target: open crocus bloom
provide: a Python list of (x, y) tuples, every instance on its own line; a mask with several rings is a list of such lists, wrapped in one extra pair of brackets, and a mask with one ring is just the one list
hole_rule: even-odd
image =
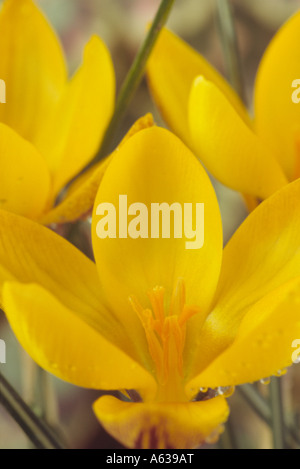
[(32, 0), (5, 0), (0, 15), (0, 78), (6, 83), (6, 103), (0, 105), (0, 172), (1, 176), (0, 191), (0, 207), (35, 220), (39, 220), (48, 213), (61, 189), (85, 167), (96, 153), (114, 108), (115, 80), (112, 62), (107, 48), (99, 38), (94, 35), (85, 48), (83, 64), (69, 82), (65, 62), (61, 47), (53, 30)]
[[(300, 180), (287, 185), (259, 206), (245, 221), (222, 252), (222, 232), (220, 214), (214, 190), (206, 173), (199, 162), (180, 140), (167, 130), (154, 127), (138, 132), (123, 145), (113, 159), (104, 175), (96, 198), (92, 227), (95, 264), (65, 240), (39, 224), (5, 211), (0, 211), (0, 273), (3, 308), (14, 331), (22, 345), (39, 365), (62, 379), (83, 387), (105, 390), (121, 390), (127, 397), (126, 403), (111, 396), (101, 397), (94, 405), (95, 412), (106, 430), (128, 447), (157, 448), (190, 448), (201, 444), (229, 416), (225, 396), (217, 395), (215, 389), (263, 379), (292, 364), (292, 343), (300, 334)], [(186, 249), (186, 237), (174, 236), (174, 222), (171, 221), (170, 237), (155, 237), (150, 228), (150, 213), (156, 203), (178, 204), (186, 210), (187, 204), (204, 204), (204, 245), (199, 249)], [(99, 238), (100, 211), (106, 218), (112, 236)], [(129, 233), (124, 228), (125, 212), (119, 209), (119, 197), (127, 195)], [(145, 220), (149, 222), (148, 237), (145, 228)], [(149, 217), (141, 217), (146, 209)]]
[(300, 12), (287, 22), (278, 32), (265, 52), (258, 71), (255, 89), (255, 119), (254, 124), (250, 119), (245, 108), (234, 91), (221, 76), (203, 57), (178, 38), (165, 29), (159, 38), (149, 62), (148, 73), (150, 87), (156, 102), (170, 128), (188, 144), (204, 163), (210, 172), (222, 183), (244, 194), (251, 209), (257, 204), (257, 200), (265, 199), (289, 181), (300, 177), (300, 130), (299, 107), (292, 99), (293, 93), (297, 95), (297, 82), (300, 78), (300, 51), (295, 45), (300, 37)]

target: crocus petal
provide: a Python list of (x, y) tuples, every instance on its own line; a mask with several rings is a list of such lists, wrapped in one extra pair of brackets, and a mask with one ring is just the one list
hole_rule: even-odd
[(193, 388), (200, 387), (211, 387), (228, 386), (247, 383), (278, 374), (292, 364), (293, 342), (300, 335), (300, 276), (284, 285), (274, 290), (259, 301), (247, 312), (241, 324), (233, 344), (229, 347), (202, 373), (187, 385)]
[[(102, 334), (113, 343), (119, 343), (119, 338), (123, 328), (113, 312), (108, 308), (104, 308), (103, 295), (95, 264), (66, 240), (44, 227), (29, 220), (4, 211), (0, 211), (0, 292), (5, 281), (17, 281), (23, 283), (35, 283), (54, 295), (65, 307), (75, 312), (89, 325)], [(143, 336), (134, 336), (125, 351), (141, 360), (145, 358), (146, 341)]]
[(0, 172), (1, 176), (0, 191), (0, 208), (11, 211), (30, 218), (36, 218), (45, 209), (50, 193), (50, 175), (45, 163), (41, 156), (31, 144), (20, 136), (13, 130), (0, 122)]
[(94, 412), (106, 430), (116, 439), (129, 448), (144, 449), (185, 449), (194, 448), (202, 444), (215, 430), (216, 436), (220, 433), (219, 425), (226, 421), (229, 413), (225, 398), (218, 398), (207, 401), (183, 403), (133, 403), (123, 402), (111, 396), (104, 396), (94, 403)]
[(189, 112), (190, 128), (195, 150), (208, 169), (219, 181), (233, 189), (262, 199), (266, 198), (288, 182), (271, 150), (259, 139), (240, 117), (221, 91), (211, 82), (200, 77), (195, 80), (191, 93), (189, 104)]
[(116, 333), (116, 346), (108, 341), (81, 318), (79, 313), (68, 308), (58, 301), (54, 296), (38, 285), (6, 282), (3, 289), (3, 305), (6, 315), (15, 334), (23, 347), (40, 366), (60, 378), (76, 385), (96, 389), (118, 389), (145, 388), (147, 395), (155, 386), (153, 378), (139, 365), (119, 348), (128, 341), (124, 335)]
[[(222, 252), (222, 233), (220, 215), (215, 193), (207, 175), (197, 160), (177, 137), (164, 129), (154, 127), (139, 132), (127, 141), (115, 156), (104, 176), (97, 195), (94, 208), (92, 230), (94, 253), (101, 282), (113, 308), (132, 334), (139, 323), (136, 313), (130, 308), (128, 298), (134, 294), (143, 307), (148, 307), (149, 303), (148, 292), (158, 285), (165, 288), (167, 306), (174, 288), (181, 277), (185, 280), (188, 304), (198, 305), (202, 312), (190, 321), (202, 321), (214, 293), (219, 272)], [(204, 246), (197, 245), (197, 249), (187, 248), (185, 236), (174, 238), (174, 222), (172, 218), (169, 238), (153, 238), (151, 231), (150, 213), (153, 203), (181, 204), (188, 203), (193, 204), (195, 218), (195, 203), (204, 203)], [(97, 214), (98, 206), (103, 203), (111, 203), (110, 210), (116, 208), (117, 220), (120, 214), (126, 217), (127, 207), (134, 203), (141, 203), (143, 207), (135, 207), (139, 217), (139, 210), (144, 210), (137, 230), (142, 229), (142, 237), (135, 238), (134, 230), (130, 231), (130, 223), (134, 218), (132, 214), (128, 216), (129, 228), (125, 219), (121, 224), (122, 228), (120, 235), (116, 231), (116, 237), (98, 238), (98, 224), (102, 218)], [(198, 240), (200, 245), (203, 222), (200, 218), (197, 223)], [(119, 209), (119, 195), (126, 195), (125, 208)], [(175, 226), (183, 226), (179, 223)]]
[(66, 80), (66, 69), (63, 54), (59, 43), (52, 29), (40, 11), (31, 0), (5, 0), (0, 16), (0, 29), (1, 33), (0, 50), (0, 76), (6, 83), (6, 104), (0, 106), (0, 120), (13, 128), (28, 140), (33, 141), (36, 135), (49, 112), (51, 112), (61, 93)]
[(249, 216), (233, 236), (225, 248), (220, 278), (213, 306), (213, 310), (198, 337), (198, 341), (201, 347), (195, 357), (194, 370), (191, 376), (199, 373), (234, 341), (242, 320), (253, 305), (274, 290), (300, 275), (300, 204), (300, 179), (293, 183), (289, 184), (265, 201), (256, 209)]
[(63, 186), (85, 167), (96, 153), (113, 111), (115, 92), (115, 82), (113, 66), (108, 50), (100, 38), (93, 36), (85, 50), (83, 64), (71, 81), (66, 87), (55, 112), (51, 117), (49, 124), (36, 142), (37, 146), (46, 158), (54, 176), (54, 194), (56, 195)]
[(78, 219), (88, 216), (93, 206), (98, 189), (104, 174), (113, 156), (111, 155), (99, 164), (92, 168), (84, 178), (86, 180), (79, 185), (78, 184), (76, 189), (68, 193), (61, 203), (40, 218), (39, 222), (45, 225), (58, 224), (76, 221)]
[[(62, 223), (71, 222), (88, 215), (93, 206), (100, 183), (114, 153), (91, 168), (71, 184), (66, 196), (60, 204), (41, 218), (39, 221), (45, 225), (49, 225), (53, 223)], [(135, 122), (121, 142), (119, 146), (115, 151), (118, 151), (121, 146), (131, 137), (137, 132), (143, 129), (154, 126), (152, 114), (147, 114)]]
[(61, 237), (36, 223), (8, 212), (0, 211), (0, 283), (1, 289), (5, 281), (17, 281), (23, 283), (36, 283), (50, 292), (67, 307), (80, 312), (89, 324), (97, 327), (98, 315), (97, 310), (102, 308), (99, 296), (99, 284), (95, 264), (69, 243)]
[(282, 166), (285, 170), (289, 178), (292, 179), (296, 177), (295, 172), (297, 164), (296, 151), (296, 138), (299, 139), (300, 131), (299, 105), (295, 104), (292, 99), (292, 94), (297, 90), (292, 86), (294, 81), (300, 79), (300, 51), (298, 46), (300, 35), (300, 14), (298, 11), (279, 31), (271, 42), (264, 55), (258, 71), (255, 89), (255, 103), (256, 125), (258, 134), (268, 142), (274, 149)]
[(183, 41), (166, 29), (163, 29), (160, 35), (148, 62), (148, 76), (150, 89), (157, 105), (161, 112), (163, 117), (169, 126), (186, 144), (191, 145), (188, 117), (188, 105), (190, 92), (194, 79), (199, 75), (203, 75), (209, 80), (215, 83), (226, 96), (237, 111), (247, 123), (250, 121), (246, 110), (235, 92), (215, 69), (199, 54)]

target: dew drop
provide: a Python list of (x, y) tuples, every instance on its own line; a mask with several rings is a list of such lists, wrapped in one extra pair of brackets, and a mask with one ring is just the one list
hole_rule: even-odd
[(52, 369), (57, 370), (59, 367), (60, 366), (56, 363), (51, 363), (50, 366)]
[(74, 372), (75, 372), (77, 368), (75, 367), (77, 366), (72, 365), (68, 367), (69, 371)]
[(225, 387), (218, 387), (217, 389), (218, 395), (223, 396), (227, 398), (233, 395), (235, 391), (235, 387), (233, 386), (229, 386)]
[(202, 393), (207, 393), (208, 392), (208, 388), (206, 387), (202, 387), (198, 390)]
[(219, 432), (218, 430), (214, 430), (207, 438), (206, 436), (205, 442), (208, 444), (213, 444), (217, 443), (217, 442), (219, 439)]
[(285, 375), (287, 373), (287, 369), (281, 369), (283, 370), (278, 370), (275, 374), (276, 377), (280, 377)]
[(271, 381), (271, 378), (269, 377), (265, 378), (264, 378), (260, 380), (260, 383), (264, 385), (269, 385)]

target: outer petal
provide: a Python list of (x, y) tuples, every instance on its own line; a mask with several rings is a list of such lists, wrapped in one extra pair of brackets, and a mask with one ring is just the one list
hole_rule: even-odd
[[(44, 288), (68, 309), (79, 314), (79, 317), (113, 343), (123, 346), (120, 337), (125, 337), (124, 330), (113, 311), (105, 307), (103, 300), (103, 293), (99, 281), (95, 264), (68, 242), (48, 229), (38, 224), (4, 211), (0, 211), (0, 289), (6, 281), (17, 281), (23, 283), (34, 283)], [(126, 342), (126, 352), (139, 360), (143, 360), (146, 355), (146, 342), (143, 335), (136, 335)]]
[(198, 338), (199, 350), (195, 358), (194, 369), (191, 376), (198, 374), (234, 341), (242, 320), (253, 305), (271, 292), (293, 279), (300, 276), (300, 204), (300, 180), (286, 186), (261, 204), (246, 220), (231, 239), (224, 250), (223, 263), (219, 282), (214, 302), (214, 308)]
[(32, 142), (49, 112), (51, 112), (61, 93), (66, 80), (66, 69), (62, 51), (55, 34), (42, 14), (32, 0), (5, 0), (0, 16), (0, 28), (1, 32), (0, 51), (0, 78), (5, 80), (7, 93), (6, 104), (0, 106), (0, 121), (4, 122), (15, 129), (24, 137)]
[(202, 76), (195, 80), (191, 93), (189, 105), (189, 117), (191, 134), (196, 152), (211, 173), (224, 184), (235, 190), (264, 199), (288, 182), (271, 150), (259, 139), (240, 117), (222, 93), (213, 83), (206, 81)]
[(30, 218), (36, 218), (45, 209), (50, 193), (50, 175), (44, 161), (40, 155), (32, 145), (21, 137), (11, 129), (5, 125), (0, 123), (0, 172), (1, 176), (0, 191), (0, 208), (11, 211)]
[(54, 193), (57, 194), (61, 188), (86, 166), (98, 149), (104, 133), (113, 111), (115, 90), (115, 82), (113, 66), (108, 50), (100, 38), (94, 36), (86, 46), (83, 64), (66, 88), (59, 102), (56, 110), (44, 132), (36, 142), (37, 146), (45, 156), (54, 175)]
[(286, 284), (274, 290), (259, 301), (249, 310), (242, 321), (238, 332), (233, 344), (226, 349), (206, 370), (188, 384), (189, 387), (212, 387), (237, 385), (255, 381), (275, 374), (292, 364), (292, 342), (300, 336), (300, 277), (290, 281)]
[[(93, 214), (92, 237), (95, 257), (101, 282), (114, 310), (132, 331), (139, 321), (127, 302), (130, 295), (135, 295), (145, 308), (150, 303), (146, 293), (157, 285), (166, 289), (166, 305), (169, 304), (171, 294), (179, 278), (184, 278), (186, 285), (188, 304), (197, 304), (202, 309), (202, 313), (193, 319), (202, 323), (213, 295), (218, 277), (222, 252), (222, 234), (220, 214), (215, 194), (207, 175), (197, 160), (176, 136), (163, 129), (155, 127), (142, 131), (133, 136), (120, 150), (111, 163), (104, 176), (97, 195)], [(193, 204), (195, 220), (195, 203), (204, 203), (204, 246), (198, 249), (187, 249), (185, 236), (174, 239), (174, 219), (171, 223), (170, 238), (152, 238), (150, 222), (151, 203), (164, 203), (170, 204), (177, 203), (181, 204), (188, 203)], [(115, 238), (100, 239), (97, 234), (98, 223), (102, 218), (96, 213), (100, 203), (112, 203), (116, 209), (117, 218), (125, 213), (123, 209), (119, 210), (119, 195), (127, 195), (128, 208), (132, 203), (143, 203), (148, 214), (143, 217), (144, 234), (147, 238), (121, 238), (117, 232)], [(197, 221), (198, 233), (202, 232), (203, 220)], [(123, 223), (126, 237), (127, 220)], [(128, 216), (128, 222), (134, 219), (134, 216)]]
[(94, 405), (94, 411), (104, 427), (113, 437), (129, 448), (144, 449), (185, 449), (194, 448), (205, 442), (206, 438), (215, 430), (218, 435), (218, 426), (227, 420), (229, 412), (225, 399), (218, 398), (207, 401), (184, 403), (130, 403), (120, 401), (110, 396), (106, 396), (99, 399)]
[[(53, 223), (62, 223), (74, 221), (79, 218), (85, 216), (89, 213), (93, 206), (100, 183), (107, 168), (115, 152), (113, 154), (91, 168), (75, 181), (70, 187), (65, 198), (60, 204), (40, 219), (40, 222), (46, 225), (49, 225)], [(133, 135), (143, 129), (154, 125), (152, 114), (147, 114), (135, 122), (122, 141), (116, 151)]]
[(153, 378), (139, 365), (120, 349), (126, 340), (121, 333), (117, 344), (112, 344), (94, 329), (84, 322), (78, 313), (67, 308), (52, 295), (41, 287), (35, 284), (25, 285), (9, 282), (4, 284), (3, 295), (3, 303), (4, 309), (13, 330), (23, 347), (40, 366), (60, 378), (80, 386), (97, 389), (119, 389), (144, 388), (147, 394), (156, 387)]
[(150, 88), (155, 101), (169, 127), (181, 138), (189, 145), (191, 145), (188, 117), (188, 105), (190, 92), (194, 79), (199, 75), (203, 75), (209, 80), (215, 83), (227, 97), (237, 111), (247, 123), (250, 121), (246, 110), (235, 92), (215, 69), (198, 53), (168, 30), (163, 29), (152, 53), (149, 60), (148, 67), (148, 75)]
[(289, 178), (292, 179), (296, 177), (295, 173), (297, 164), (296, 137), (299, 141), (300, 130), (299, 106), (292, 101), (292, 94), (297, 90), (291, 86), (295, 80), (300, 78), (300, 51), (298, 45), (300, 37), (300, 13), (297, 13), (281, 28), (272, 41), (266, 51), (261, 62), (258, 72), (255, 90), (255, 101), (256, 127), (259, 134), (262, 137), (274, 148), (277, 153), (278, 159), (285, 170)]

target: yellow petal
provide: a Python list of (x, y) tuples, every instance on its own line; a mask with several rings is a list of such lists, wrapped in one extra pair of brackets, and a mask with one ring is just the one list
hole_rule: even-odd
[(66, 69), (62, 50), (54, 32), (40, 11), (31, 0), (5, 0), (0, 16), (0, 29), (1, 33), (0, 50), (0, 76), (6, 83), (6, 104), (0, 106), (0, 120), (13, 128), (28, 140), (33, 141), (59, 97), (66, 80)]
[[(166, 304), (170, 304), (171, 296), (179, 278), (183, 278), (186, 285), (187, 303), (199, 305), (202, 313), (191, 319), (202, 322), (215, 290), (220, 267), (222, 251), (222, 232), (220, 214), (214, 190), (206, 173), (198, 161), (179, 139), (164, 129), (154, 127), (139, 132), (127, 141), (115, 156), (104, 176), (97, 195), (94, 208), (92, 230), (94, 253), (101, 282), (114, 311), (118, 312), (120, 320), (125, 322), (127, 327), (133, 331), (139, 324), (139, 320), (129, 305), (128, 298), (134, 294), (144, 308), (150, 305), (147, 293), (155, 287), (160, 286), (165, 288)], [(171, 219), (169, 237), (153, 238), (151, 231), (150, 215), (153, 203), (179, 204), (179, 216), (176, 223)], [(131, 210), (136, 209), (140, 222), (135, 231), (134, 220), (138, 221), (134, 215), (128, 215), (129, 228), (125, 219), (121, 223), (121, 232), (116, 232), (116, 238), (108, 237), (100, 239), (99, 234), (106, 236), (101, 227), (106, 219), (98, 214), (102, 203), (111, 203), (110, 210), (114, 217), (113, 209), (115, 206), (117, 217), (126, 216), (127, 210), (133, 203), (144, 204), (141, 208), (133, 206)], [(195, 222), (196, 203), (204, 204), (204, 225), (201, 215), (197, 219), (197, 241), (193, 240), (193, 249), (186, 245), (187, 240), (183, 229), (178, 238), (174, 238), (174, 225), (178, 228), (183, 226), (180, 220), (180, 210), (187, 210), (182, 204), (190, 204), (194, 211), (192, 218)], [(119, 196), (127, 196), (127, 207), (125, 197), (120, 198), (123, 205), (119, 210)], [(204, 228), (204, 246), (200, 247)], [(190, 223), (191, 217), (185, 216)]]
[(292, 355), (294, 351), (292, 344), (294, 340), (300, 336), (300, 276), (284, 285), (274, 290), (259, 301), (249, 310), (242, 321), (236, 337), (232, 345), (223, 353), (201, 374), (188, 385), (194, 387), (202, 386), (207, 387), (229, 386), (251, 382), (274, 375), (280, 375), (281, 371), (292, 364)]
[(300, 131), (299, 104), (293, 103), (292, 94), (298, 90), (291, 85), (300, 78), (300, 51), (298, 45), (300, 37), (300, 13), (298, 12), (279, 30), (271, 42), (264, 55), (258, 71), (255, 89), (255, 102), (256, 128), (259, 135), (266, 140), (276, 153), (279, 161), (290, 180), (295, 178), (297, 160), (296, 139), (299, 139)]
[[(115, 152), (114, 153), (99, 163), (95, 165), (87, 171), (72, 184), (69, 189), (66, 196), (60, 204), (40, 219), (39, 221), (45, 225), (49, 225), (53, 223), (62, 223), (75, 221), (77, 219), (85, 216), (89, 213), (93, 206), (98, 189), (103, 176)], [(135, 122), (119, 145), (116, 151), (130, 138), (137, 132), (143, 129), (154, 125), (152, 114), (147, 114)]]
[(144, 449), (187, 449), (194, 448), (205, 442), (206, 438), (210, 436), (212, 432), (220, 433), (218, 426), (227, 420), (229, 413), (225, 398), (218, 398), (200, 402), (178, 403), (133, 403), (123, 402), (111, 396), (104, 396), (94, 403), (94, 410), (103, 427), (116, 439), (129, 448)]
[(79, 186), (78, 181), (75, 181), (77, 187), (66, 195), (62, 202), (40, 218), (39, 222), (45, 225), (58, 224), (76, 221), (78, 219), (87, 216), (92, 209), (100, 183), (113, 155), (110, 156), (93, 167), (88, 173), (83, 175), (84, 181)]
[(36, 218), (45, 209), (50, 193), (50, 175), (45, 163), (40, 155), (32, 145), (21, 137), (14, 131), (4, 124), (0, 123), (0, 173), (1, 177), (0, 188), (0, 208), (11, 211), (30, 218)]
[(220, 278), (213, 306), (213, 310), (198, 337), (199, 350), (195, 357), (194, 369), (190, 376), (198, 374), (234, 341), (242, 320), (253, 305), (271, 292), (293, 279), (300, 276), (300, 208), (299, 204), (300, 196), (300, 179), (293, 183), (289, 184), (265, 201), (250, 215), (233, 236), (225, 248)]
[(5, 211), (0, 211), (0, 283), (1, 289), (5, 281), (18, 281), (22, 283), (36, 283), (48, 290), (62, 302), (68, 308), (79, 311), (91, 325), (97, 326), (97, 310), (102, 307), (99, 295), (99, 283), (95, 264), (68, 242), (48, 229), (26, 219)]
[(83, 64), (71, 81), (66, 87), (55, 112), (44, 132), (36, 142), (37, 146), (46, 158), (54, 176), (54, 195), (58, 193), (60, 189), (84, 168), (96, 153), (113, 111), (115, 90), (115, 82), (113, 66), (108, 50), (100, 38), (94, 36), (86, 46)]
[[(104, 295), (99, 281), (95, 264), (67, 241), (50, 230), (38, 224), (8, 212), (0, 211), (0, 292), (5, 281), (17, 281), (23, 283), (35, 283), (44, 288), (68, 309), (75, 312), (89, 325), (102, 334), (113, 343), (119, 343), (120, 330), (123, 328), (113, 311), (103, 306), (103, 299)], [(146, 339), (142, 335), (129, 338), (131, 343), (126, 345), (126, 352), (139, 360), (145, 360)]]
[[(151, 388), (155, 390), (155, 384), (152, 377), (141, 366), (122, 351), (121, 347), (126, 345), (129, 340), (120, 329), (114, 332), (116, 340), (114, 344), (105, 339), (104, 336), (91, 327), (81, 318), (79, 313), (66, 307), (51, 294), (38, 285), (34, 284), (23, 285), (19, 283), (6, 282), (3, 289), (3, 304), (6, 315), (15, 334), (23, 347), (40, 366), (49, 372), (62, 379), (79, 386), (97, 389), (123, 389), (140, 388), (145, 389), (146, 394), (150, 393)], [(97, 313), (101, 316), (101, 310)]]
[(209, 80), (213, 82), (227, 97), (233, 106), (243, 119), (249, 123), (249, 118), (246, 110), (235, 92), (222, 77), (203, 57), (184, 42), (166, 29), (163, 29), (150, 57), (148, 65), (148, 76), (150, 89), (157, 105), (161, 112), (163, 117), (169, 126), (186, 144), (191, 145), (188, 117), (188, 107), (190, 91), (195, 78), (199, 75), (203, 75)]
[(265, 145), (261, 141), (243, 121), (219, 89), (211, 82), (206, 81), (202, 76), (195, 80), (190, 96), (189, 111), (190, 128), (195, 150), (208, 169), (219, 181), (233, 189), (263, 199), (267, 197), (287, 183), (286, 179), (276, 159), (269, 148)]

